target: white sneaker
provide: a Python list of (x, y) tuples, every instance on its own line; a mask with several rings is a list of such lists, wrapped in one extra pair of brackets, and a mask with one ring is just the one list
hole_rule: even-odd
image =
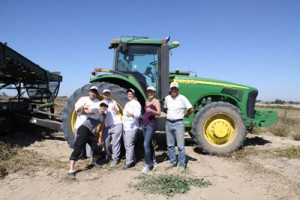
[(94, 166), (92, 167), (98, 168), (102, 166), (98, 164), (97, 165), (96, 161), (93, 161), (91, 164)]
[(156, 168), (158, 165), (159, 164), (155, 161), (153, 164), (153, 168)]
[(150, 171), (149, 167), (145, 166), (144, 166), (142, 170), (142, 173), (146, 174), (150, 172)]

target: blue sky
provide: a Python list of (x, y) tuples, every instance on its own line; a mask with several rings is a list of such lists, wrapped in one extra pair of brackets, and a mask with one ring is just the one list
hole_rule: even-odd
[(33, 0), (0, 0), (0, 42), (7, 42), (9, 46), (39, 65), (50, 71), (59, 71), (64, 75), (59, 95), (71, 95), (75, 90), (88, 82), (94, 67), (112, 68), (113, 58), (113, 51), (107, 48), (113, 38), (130, 35), (145, 36), (162, 39), (169, 35), (171, 36), (171, 41), (180, 41), (180, 47), (173, 50), (171, 58), (171, 69), (180, 69), (196, 72), (198, 76), (229, 81), (256, 87), (259, 91), (258, 99), (268, 101), (278, 99), (300, 101), (300, 0), (196, 0), (192, 1), (152, 0), (145, 1), (141, 0), (111, 0), (107, 1), (95, 0), (53, 0), (49, 1)]

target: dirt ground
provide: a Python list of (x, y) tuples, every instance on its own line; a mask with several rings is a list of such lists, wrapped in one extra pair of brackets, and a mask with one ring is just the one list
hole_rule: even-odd
[[(287, 148), (291, 146), (300, 146), (300, 142), (284, 138), (276, 137), (269, 134), (259, 135), (253, 135), (249, 134), (242, 151), (226, 156), (213, 156), (202, 154), (188, 136), (186, 136), (186, 152), (188, 160), (187, 170), (182, 174), (197, 178), (203, 178), (211, 182), (210, 186), (203, 188), (198, 188), (192, 187), (190, 191), (185, 194), (178, 194), (171, 198), (179, 199), (223, 199), (227, 200), (240, 199), (268, 199), (272, 200), (277, 199), (300, 199), (300, 159), (291, 159), (275, 156), (270, 153), (283, 148)], [(36, 152), (48, 160), (52, 160), (59, 163), (58, 166), (52, 165), (38, 168), (34, 171), (23, 170), (10, 174), (0, 181), (0, 199), (6, 200), (35, 199), (105, 199), (109, 200), (116, 199), (168, 199), (168, 197), (158, 194), (145, 194), (129, 186), (137, 181), (136, 177), (140, 175), (144, 163), (141, 159), (136, 166), (127, 170), (122, 170), (121, 167), (124, 160), (114, 169), (110, 169), (107, 165), (97, 168), (86, 170), (85, 167), (89, 162), (88, 160), (81, 160), (76, 167), (79, 171), (76, 176), (78, 180), (74, 181), (67, 180), (66, 175), (68, 168), (68, 160), (71, 150), (64, 141), (62, 133), (53, 133), (49, 135), (45, 135), (38, 133), (32, 134), (21, 132), (17, 132), (0, 138), (6, 142), (20, 145), (24, 149)], [(155, 152), (159, 163), (158, 167), (149, 173), (149, 176), (167, 174), (179, 174), (176, 168), (168, 169), (167, 151), (163, 148)]]

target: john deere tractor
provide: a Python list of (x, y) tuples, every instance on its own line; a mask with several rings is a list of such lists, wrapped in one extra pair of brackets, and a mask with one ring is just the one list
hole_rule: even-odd
[[(180, 93), (187, 97), (195, 109), (195, 112), (184, 120), (185, 127), (202, 151), (211, 154), (222, 154), (234, 151), (242, 147), (247, 135), (248, 131), (257, 126), (269, 126), (277, 122), (277, 112), (271, 111), (255, 110), (255, 104), (258, 90), (252, 87), (228, 82), (192, 76), (187, 72), (177, 70), (173, 71), (169, 71), (169, 58), (170, 50), (178, 47), (180, 43), (176, 42), (169, 43), (170, 36), (165, 39), (153, 39), (146, 37), (122, 37), (117, 39), (113, 39), (108, 49), (114, 49), (114, 58), (113, 69), (107, 69), (97, 68), (93, 72), (94, 77), (91, 78), (90, 83), (78, 89), (70, 96), (64, 109), (62, 118), (63, 122), (62, 129), (66, 139), (71, 147), (74, 142), (74, 126), (77, 115), (74, 108), (74, 104), (79, 98), (88, 94), (88, 90), (91, 85), (96, 85), (99, 89), (99, 94), (98, 98), (102, 99), (102, 91), (107, 88), (111, 90), (111, 97), (116, 100), (121, 110), (124, 106), (126, 102), (126, 89), (133, 88), (136, 92), (136, 96), (142, 106), (146, 100), (146, 88), (153, 85), (157, 91), (157, 95), (163, 105), (164, 98), (169, 94), (169, 83), (174, 81), (179, 83)], [(157, 118), (157, 131), (164, 131), (166, 116), (164, 112), (161, 117)]]

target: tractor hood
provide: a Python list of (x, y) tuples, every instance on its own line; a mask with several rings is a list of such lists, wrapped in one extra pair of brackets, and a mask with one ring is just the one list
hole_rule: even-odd
[(170, 74), (170, 81), (174, 81), (179, 83), (180, 84), (196, 85), (199, 84), (204, 85), (217, 86), (229, 88), (245, 90), (255, 90), (257, 89), (249, 86), (238, 84), (231, 82), (219, 80), (208, 78), (199, 77), (195, 76), (190, 76), (190, 73), (191, 72), (175, 70), (177, 71), (171, 71)]

